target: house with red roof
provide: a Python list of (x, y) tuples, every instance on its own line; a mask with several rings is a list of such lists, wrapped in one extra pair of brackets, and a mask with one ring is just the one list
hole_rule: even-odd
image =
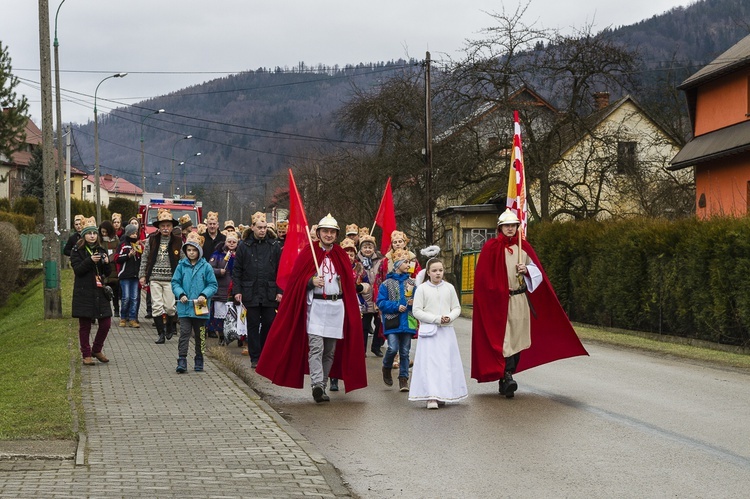
[[(143, 194), (142, 189), (123, 178), (109, 174), (104, 174), (100, 176), (100, 186), (101, 188), (100, 199), (102, 206), (108, 206), (111, 198), (122, 198), (141, 203)], [(88, 175), (83, 178), (82, 187), (82, 199), (87, 201), (96, 202), (95, 178), (94, 175)]]

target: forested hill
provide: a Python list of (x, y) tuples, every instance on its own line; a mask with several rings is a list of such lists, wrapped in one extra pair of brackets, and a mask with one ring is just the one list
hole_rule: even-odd
[[(114, 111), (100, 122), (100, 160), (103, 172), (120, 175), (140, 186), (141, 174), (140, 135), (143, 128), (147, 184), (147, 190), (170, 191), (173, 150), (176, 165), (185, 160), (186, 168), (176, 168), (176, 186), (202, 186), (237, 193), (237, 200), (269, 198), (267, 181), (286, 168), (323, 148), (346, 145), (335, 125), (334, 113), (353, 96), (354, 88), (368, 89), (397, 72), (414, 66), (415, 61), (394, 61), (333, 68), (299, 66), (292, 69), (260, 69), (217, 79)], [(606, 32), (637, 52), (643, 61), (643, 71), (639, 76), (643, 94), (635, 97), (652, 109), (670, 106), (671, 119), (684, 108), (684, 97), (673, 88), (685, 78), (750, 33), (750, 3), (746, 0), (701, 0), (629, 26), (608, 28)], [(75, 128), (74, 165), (94, 165), (93, 122)], [(674, 90), (670, 104), (663, 103), (665, 88)], [(144, 118), (148, 112), (166, 108), (167, 113)], [(184, 135), (192, 135), (194, 139), (181, 141)]]

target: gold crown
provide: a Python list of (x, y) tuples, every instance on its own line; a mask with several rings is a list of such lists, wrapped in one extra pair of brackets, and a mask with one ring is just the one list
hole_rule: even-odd
[(257, 222), (261, 221), (265, 222), (266, 221), (266, 217), (265, 213), (258, 211), (259, 212), (255, 212), (252, 216), (252, 223), (254, 226)]
[(212, 220), (210, 221), (216, 221), (218, 224), (219, 219), (218, 212), (213, 212), (209, 211), (206, 217), (206, 221)]
[(185, 243), (191, 242), (194, 243), (202, 247), (204, 242), (204, 237), (203, 237), (196, 232), (191, 232), (187, 235)]
[(349, 224), (351, 225), (346, 225), (346, 235), (354, 234), (358, 234), (359, 232), (359, 227), (355, 224)]
[(360, 247), (366, 243), (371, 243), (374, 245), (372, 246), (377, 246), (376, 243), (376, 239), (372, 236), (368, 234), (366, 235), (361, 235), (360, 238)]
[(119, 213), (112, 213), (111, 218), (112, 221), (119, 220), (121, 223), (122, 219), (122, 215)]
[(224, 229), (226, 229), (229, 227), (235, 228), (234, 222), (231, 220), (226, 220), (224, 223)]
[(353, 250), (355, 253), (357, 250), (356, 245), (352, 239), (346, 238), (341, 242), (340, 246), (345, 250)]
[(397, 230), (393, 230), (391, 234), (391, 243), (394, 239), (399, 238), (403, 239), (406, 244), (408, 244), (410, 240), (409, 239), (404, 232), (399, 231)]

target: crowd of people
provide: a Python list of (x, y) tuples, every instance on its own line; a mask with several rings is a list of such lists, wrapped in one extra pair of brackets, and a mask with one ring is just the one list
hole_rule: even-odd
[[(190, 338), (194, 338), (193, 370), (201, 373), (207, 337), (219, 338), (221, 344), (243, 348), (254, 370), (278, 385), (302, 388), (307, 374), (316, 403), (329, 402), (328, 391), (339, 391), (341, 381), (348, 392), (367, 386), (366, 351), (382, 360), (382, 383), (394, 386), (393, 371), (397, 369), (398, 389), (431, 410), (464, 399), (469, 395), (453, 323), (462, 311), (455, 288), (444, 280), (445, 270), (437, 245), (421, 251), (427, 259), (423, 270), (404, 232), (393, 230), (389, 250), (383, 255), (369, 229), (347, 224), (342, 238), (339, 223), (330, 213), (310, 229), (309, 244), (297, 256), (283, 290), (277, 281), (289, 223), (283, 219), (274, 225), (260, 212), (254, 214), (248, 227), (229, 220), (220, 225), (218, 212), (209, 212), (203, 222), (194, 227), (189, 215), (175, 220), (168, 209), (161, 209), (152, 224), (156, 230), (142, 240), (141, 220), (135, 216), (123, 227), (119, 213), (97, 226), (95, 219), (75, 216), (75, 229), (64, 249), (74, 270), (73, 316), (79, 319), (79, 343), (84, 365), (110, 362), (102, 351), (113, 317), (118, 318), (120, 327), (138, 328), (141, 299), (146, 299), (146, 318), (153, 319), (158, 345), (165, 345), (179, 331), (176, 373), (187, 373)], [(476, 270), (472, 330), (471, 376), (481, 382), (497, 381), (499, 394), (511, 399), (519, 388), (514, 373), (557, 359), (586, 354), (528, 242), (518, 238), (519, 219), (509, 209), (498, 218), (498, 235), (483, 247)], [(92, 346), (90, 336), (94, 323), (98, 326)], [(411, 345), (419, 338), (415, 357)]]

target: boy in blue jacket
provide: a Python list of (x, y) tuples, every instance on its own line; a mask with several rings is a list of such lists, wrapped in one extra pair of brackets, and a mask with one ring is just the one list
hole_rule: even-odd
[(411, 314), (415, 281), (410, 276), (410, 261), (408, 257), (408, 253), (402, 250), (396, 250), (393, 254), (393, 272), (389, 273), (386, 280), (380, 285), (377, 300), (377, 305), (382, 315), (383, 328), (388, 344), (387, 352), (383, 358), (383, 365), (382, 370), (384, 383), (388, 386), (392, 386), (393, 382), (391, 372), (395, 355), (399, 353), (399, 388), (401, 392), (408, 392), (409, 364), (411, 341), (416, 332), (416, 321)]
[(182, 248), (186, 257), (179, 261), (172, 278), (171, 283), (172, 291), (177, 300), (177, 312), (180, 319), (180, 335), (178, 345), (178, 360), (176, 373), (185, 373), (187, 369), (187, 358), (191, 330), (195, 338), (195, 346), (194, 371), (199, 372), (203, 371), (203, 355), (205, 348), (205, 331), (209, 316), (207, 302), (217, 292), (218, 284), (211, 265), (204, 259), (202, 250), (203, 238), (196, 233), (190, 233)]

